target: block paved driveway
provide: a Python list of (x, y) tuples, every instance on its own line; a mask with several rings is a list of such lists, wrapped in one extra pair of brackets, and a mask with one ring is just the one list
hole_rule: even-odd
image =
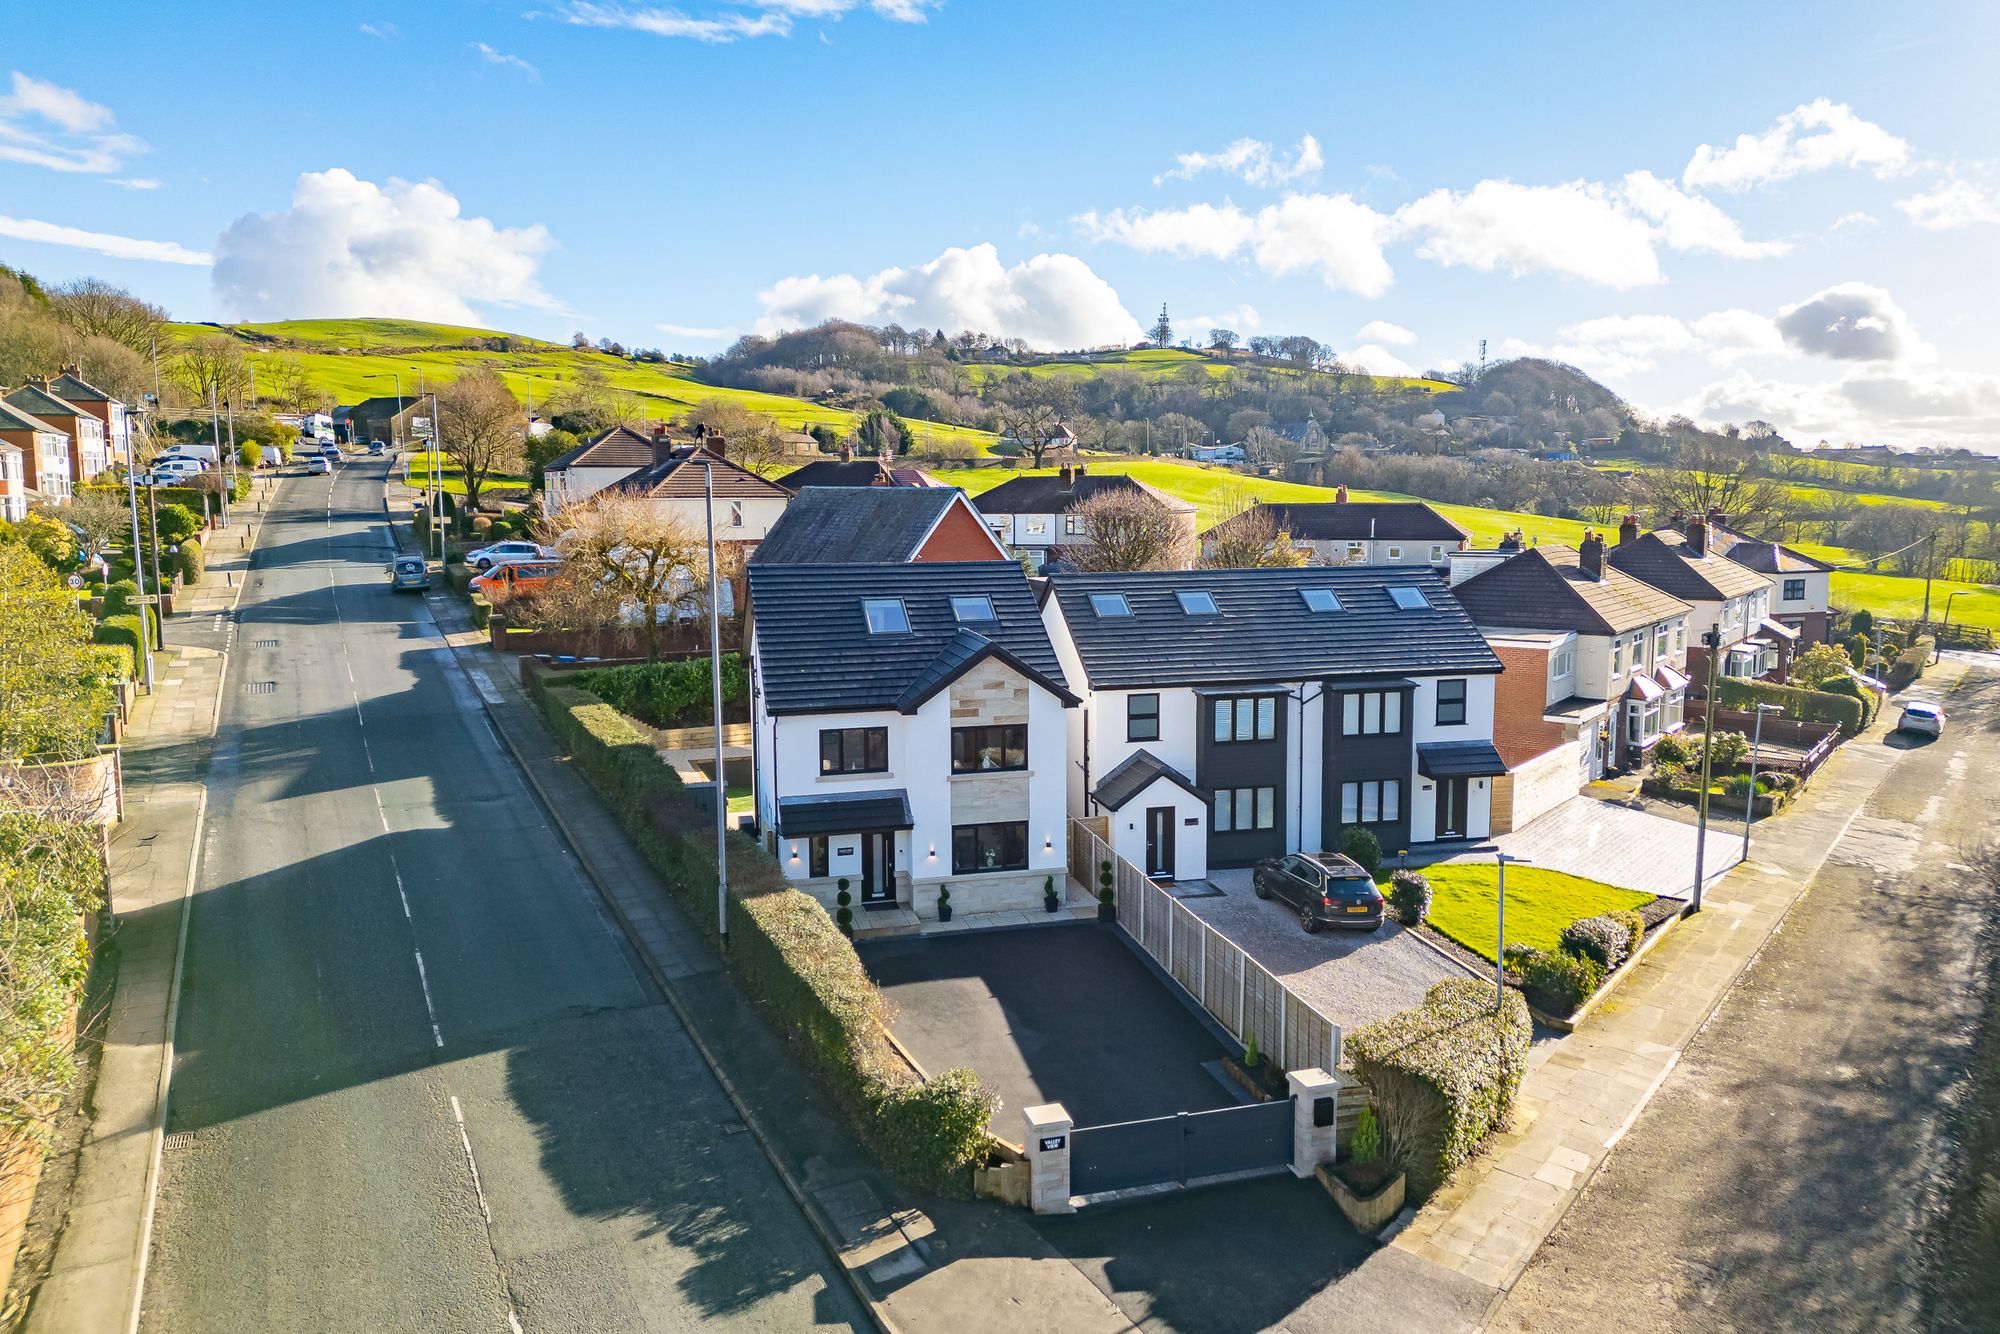
[[(1608, 802), (1576, 796), (1520, 830), (1491, 839), (1491, 845), (1541, 866), (1647, 893), (1685, 898), (1691, 894), (1697, 831), (1693, 825)], [(1741, 860), (1742, 836), (1741, 816), (1711, 812), (1704, 875), (1710, 882)], [(1457, 854), (1438, 859), (1443, 862), (1492, 862), (1492, 851)]]
[(1389, 919), (1377, 932), (1326, 929), (1309, 935), (1299, 925), (1295, 910), (1277, 900), (1259, 900), (1254, 896), (1250, 869), (1212, 870), (1207, 882), (1223, 892), (1220, 896), (1184, 898), (1182, 904), (1247, 952), (1251, 958), (1304, 997), (1327, 1018), (1347, 1029), (1417, 1005), (1432, 984), (1445, 978), (1468, 976), (1467, 971)]

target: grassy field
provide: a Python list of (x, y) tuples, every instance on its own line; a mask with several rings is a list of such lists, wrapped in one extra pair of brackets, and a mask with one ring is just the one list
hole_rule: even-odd
[[(670, 363), (634, 363), (608, 354), (537, 343), (506, 352), (460, 348), (449, 344), (482, 337), (512, 337), (491, 331), (396, 321), (350, 320), (345, 321), (297, 321), (237, 327), (253, 356), (289, 352), (299, 356), (316, 388), (343, 403), (399, 393), (413, 398), (469, 371), (493, 368), (525, 403), (543, 402), (588, 366), (602, 372), (611, 386), (640, 398), (651, 417), (674, 418), (700, 402), (727, 401), (759, 413), (794, 431), (821, 424), (850, 431), (862, 414), (780, 395), (702, 384), (691, 377), (688, 367)], [(988, 450), (997, 438), (991, 433), (947, 424), (916, 421), (911, 424), (921, 439)], [(218, 332), (207, 325), (175, 325), (175, 332), (190, 337)], [(295, 345), (283, 346), (265, 339), (279, 339)]]
[[(1925, 581), (1916, 578), (1876, 574), (1840, 573), (1833, 575), (1832, 588), (1834, 605), (1846, 609), (1865, 608), (1878, 615), (1913, 620), (1923, 614)], [(2000, 587), (1936, 580), (1931, 585), (1930, 615), (1933, 621), (1942, 622), (1947, 600), (1953, 592), (1963, 593), (1951, 605), (1951, 622), (2000, 631)]]
[[(1222, 378), (1237, 370), (1247, 368), (1247, 363), (1225, 361), (1188, 350), (1148, 348), (1103, 353), (1082, 361), (1049, 361), (1024, 364), (1002, 363), (971, 363), (965, 367), (976, 385), (1021, 372), (1037, 378), (1088, 378), (1110, 371), (1126, 371), (1148, 378), (1165, 378), (1181, 373), (1187, 366), (1199, 366), (1212, 378)], [(1457, 392), (1458, 386), (1448, 382), (1417, 377), (1370, 376), (1375, 386), (1384, 389), (1415, 389), (1430, 393)], [(1286, 366), (1271, 367), (1280, 374), (1300, 375), (1317, 373)]]
[[(1557, 949), (1562, 930), (1577, 919), (1619, 909), (1638, 909), (1655, 897), (1545, 868), (1516, 865), (1507, 875), (1507, 941), (1546, 950)], [(1496, 959), (1498, 895), (1496, 866), (1489, 864), (1449, 864), (1422, 868), (1434, 888), (1434, 899), (1428, 924), (1457, 942), (1490, 960)]]

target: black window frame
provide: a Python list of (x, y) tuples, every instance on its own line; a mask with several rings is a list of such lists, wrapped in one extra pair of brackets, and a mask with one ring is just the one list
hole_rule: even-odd
[(1803, 601), (1807, 598), (1806, 587), (1806, 581), (1803, 577), (1793, 578), (1788, 577), (1783, 580), (1781, 591), (1781, 599), (1785, 601)]
[(808, 839), (808, 878), (827, 878), (830, 874), (829, 864), (830, 850), (830, 835), (814, 835)]
[[(951, 771), (953, 775), (1022, 772), (1028, 769), (1028, 726), (1024, 723), (1007, 724), (985, 723), (956, 726), (951, 729)], [(980, 751), (997, 748), (1004, 760), (1009, 749), (1008, 738), (1009, 733), (1018, 735), (1019, 763), (987, 767), (980, 766), (972, 762)], [(979, 734), (1000, 733), (997, 746), (990, 746)]]
[[(1340, 736), (1345, 737), (1402, 736), (1408, 723), (1408, 710), (1405, 706), (1401, 689), (1385, 690), (1353, 690), (1341, 692)], [(1371, 731), (1366, 726), (1369, 697), (1377, 698), (1377, 728)], [(1396, 726), (1392, 729), (1381, 725), (1388, 715), (1390, 698), (1395, 699)], [(1356, 715), (1354, 728), (1350, 731), (1347, 720), (1347, 699), (1354, 699)]]
[[(863, 598), (862, 605), (865, 629), (872, 635), (911, 634), (911, 624), (906, 604), (901, 597)], [(894, 607), (902, 623), (900, 627), (876, 628), (871, 608), (878, 607), (885, 608)]]
[[(1096, 592), (1088, 595), (1094, 617), (1098, 619), (1126, 619), (1132, 616), (1129, 601), (1122, 592)], [(1115, 598), (1116, 610), (1106, 610), (1106, 606)]]
[[(1219, 608), (1212, 593), (1203, 589), (1177, 590), (1175, 596), (1178, 605), (1183, 614), (1191, 616), (1212, 616), (1219, 615)], [(1197, 603), (1205, 601), (1206, 605), (1190, 605), (1191, 601)]]
[[(1212, 744), (1219, 745), (1267, 744), (1277, 739), (1277, 708), (1278, 696), (1272, 694), (1210, 695), (1207, 723), (1208, 733)], [(1230, 735), (1226, 737), (1216, 735), (1216, 707), (1226, 704), (1229, 709)], [(1269, 735), (1258, 735), (1260, 729), (1258, 725), (1259, 704), (1270, 704), (1271, 727)], [(1240, 735), (1236, 724), (1245, 703), (1250, 706), (1250, 736)]]
[[(1465, 678), (1439, 679), (1436, 684), (1436, 712), (1435, 723), (1439, 726), (1452, 726), (1463, 725), (1467, 722), (1468, 683)], [(1456, 696), (1453, 700), (1446, 697), (1447, 687), (1455, 687)], [(1448, 707), (1455, 709), (1456, 716), (1447, 716)]]
[[(820, 776), (837, 776), (886, 773), (890, 770), (886, 726), (859, 726), (843, 728), (824, 728), (820, 730), (819, 750)], [(857, 735), (861, 762), (864, 767), (852, 768), (844, 767), (849, 735)], [(830, 737), (835, 739), (835, 747), (843, 763), (835, 767), (828, 767), (828, 741)], [(871, 751), (879, 740), (880, 766), (870, 767)]]
[[(985, 822), (954, 826), (952, 840), (952, 874), (960, 876), (1026, 870), (1028, 866), (1028, 823), (1024, 821)], [(989, 845), (1002, 854), (1007, 850), (1004, 840), (1012, 836), (1018, 830), (1020, 861), (978, 865), (980, 852)], [(983, 838), (994, 840), (989, 844), (981, 842)], [(961, 854), (969, 854), (970, 865)]]
[[(1279, 827), (1279, 814), (1277, 802), (1277, 788), (1273, 785), (1251, 786), (1232, 786), (1218, 787), (1211, 795), (1209, 818), (1211, 833), (1251, 833), (1272, 830)], [(1246, 826), (1237, 816), (1244, 803), (1242, 799), (1247, 796), (1251, 814), (1250, 823)], [(1221, 802), (1226, 799), (1229, 803), (1229, 819), (1221, 819)], [(1269, 794), (1268, 809), (1264, 800), (1264, 794)]]
[[(1160, 695), (1156, 692), (1144, 692), (1127, 695), (1127, 742), (1159, 741), (1160, 737)], [(1140, 700), (1151, 700), (1151, 712), (1142, 712), (1134, 707)], [(1142, 732), (1137, 724), (1150, 722), (1150, 732)]]
[[(1397, 778), (1342, 781), (1338, 794), (1340, 817), (1342, 826), (1358, 826), (1371, 828), (1399, 824), (1407, 814), (1403, 779)], [(1366, 801), (1371, 788), (1376, 799), (1376, 817), (1372, 820), (1365, 817)], [(1388, 806), (1386, 798), (1392, 791), (1396, 797), (1395, 815), (1384, 814)], [(1347, 816), (1349, 788), (1353, 790), (1355, 801), (1353, 819)]]

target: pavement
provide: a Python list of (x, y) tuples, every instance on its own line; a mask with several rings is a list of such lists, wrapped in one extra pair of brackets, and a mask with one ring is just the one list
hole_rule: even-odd
[(124, 819), (112, 833), (109, 852), (111, 930), (103, 943), (116, 939), (120, 963), (75, 1180), (49, 1272), (33, 1296), (24, 1327), (36, 1334), (126, 1330), (136, 1318), (153, 1216), (186, 908), (207, 806), (205, 775), (227, 658), (227, 620), (241, 588), (271, 482), (260, 478), (248, 502), (234, 506), (232, 525), (205, 536), (209, 562), (203, 583), (180, 593), (180, 610), (166, 625), (167, 648), (154, 654), (155, 687), (131, 708), (123, 740)]
[[(1690, 824), (1638, 809), (1580, 796), (1568, 800), (1520, 830), (1492, 838), (1486, 851), (1448, 855), (1440, 861), (1491, 863), (1496, 849), (1543, 867), (1658, 896), (1688, 897), (1692, 891), (1692, 870), (1699, 832)], [(1736, 865), (1741, 856), (1741, 817), (1712, 812), (1706, 843), (1704, 876), (1711, 881)]]
[(1420, 1004), (1426, 991), (1440, 979), (1468, 976), (1466, 967), (1389, 918), (1376, 932), (1326, 930), (1309, 935), (1300, 927), (1295, 913), (1277, 900), (1258, 900), (1252, 891), (1250, 870), (1214, 870), (1207, 879), (1220, 894), (1182, 898), (1182, 904), (1246, 951), (1250, 957), (1309, 1001), (1324, 1016), (1348, 1029)]
[[(2000, 1318), (2000, 1272), (1992, 1264), (1992, 1167), (1968, 1156), (1968, 1116), (1991, 1118), (1994, 1104), (1976, 1082), (2000, 1067), (1978, 1042), (1993, 1043), (1996, 889), (1991, 793), (1978, 778), (1994, 771), (1995, 728), (2000, 728), (2000, 663), (1990, 659), (1960, 675), (1946, 698), (1951, 726), (1937, 743), (1873, 734), (1858, 741), (1848, 767), (1884, 775), (1843, 828), (1831, 831), (1813, 888), (1770, 937), (1497, 1312), (1495, 1329), (1553, 1331), (1810, 1328), (1832, 1330), (1992, 1329)], [(1761, 837), (1753, 862), (1788, 864), (1811, 825), (1794, 834), (1787, 815)], [(1929, 698), (1954, 683), (1950, 658), (1909, 692)]]
[(895, 1008), (892, 1031), (928, 1072), (969, 1065), (1002, 1098), (1003, 1109), (992, 1121), (997, 1133), (1018, 1143), (1024, 1134), (1020, 1113), (1025, 1107), (1061, 1102), (1077, 1126), (1093, 1126), (1235, 1105), (1240, 1101), (1206, 1068), (1226, 1055), (1223, 1045), (1111, 927), (1092, 924), (979, 932), (938, 939), (866, 941), (857, 946), (862, 961)]
[[(1866, 833), (1862, 811), (1882, 793), (1906, 791), (1905, 750), (1884, 740), (1895, 708), (1886, 706), (1875, 727), (1844, 746), (1820, 770), (1807, 794), (1782, 816), (1758, 827), (1754, 857), (1709, 885), (1705, 910), (1687, 919), (1644, 957), (1617, 990), (1574, 1035), (1534, 1044), (1511, 1128), (1497, 1136), (1392, 1241), (1394, 1248), (1487, 1286), (1497, 1301), (1515, 1282), (1594, 1176), (1626, 1137), (1738, 979), (1828, 864), (1829, 852)], [(1659, 1253), (1622, 1242), (1626, 1277), (1606, 1294), (1626, 1297)], [(1926, 689), (1949, 688), (1966, 669), (1949, 661), (1921, 684)]]
[(489, 726), (423, 600), (386, 589), (381, 464), (350, 462), (332, 477), (292, 477), (279, 484), (237, 617), (207, 781), (208, 811), (189, 917), (164, 1153), (141, 1323), (148, 1330), (868, 1328), (868, 1314), (834, 1266)]

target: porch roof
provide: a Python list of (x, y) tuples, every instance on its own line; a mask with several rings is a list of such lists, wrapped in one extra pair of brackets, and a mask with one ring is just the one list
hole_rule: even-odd
[(1172, 782), (1200, 800), (1207, 801), (1209, 794), (1197, 787), (1186, 777), (1147, 750), (1140, 749), (1114, 768), (1101, 779), (1092, 796), (1099, 804), (1111, 810), (1118, 810), (1139, 796), (1156, 781), (1162, 779)]
[(856, 833), (879, 830), (906, 830), (914, 826), (906, 790), (894, 789), (782, 798), (778, 802), (778, 832), (780, 837), (793, 838), (839, 833)]
[(1497, 776), (1507, 773), (1507, 767), (1492, 742), (1484, 740), (1422, 743), (1416, 747), (1420, 775), (1434, 779)]

